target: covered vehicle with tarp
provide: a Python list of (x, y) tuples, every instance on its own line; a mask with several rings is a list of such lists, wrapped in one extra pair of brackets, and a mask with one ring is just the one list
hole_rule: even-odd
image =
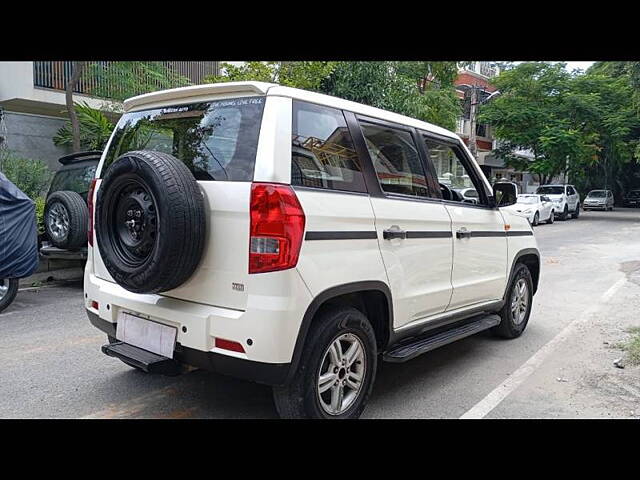
[(39, 257), (38, 253), (35, 203), (0, 172), (0, 312), (6, 308), (13, 300), (17, 292), (18, 284), (17, 279), (29, 276), (37, 269)]

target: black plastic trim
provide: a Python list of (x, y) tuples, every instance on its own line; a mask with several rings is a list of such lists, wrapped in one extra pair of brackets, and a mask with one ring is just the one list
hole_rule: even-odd
[(452, 237), (452, 233), (449, 229), (448, 231), (406, 231), (406, 238), (448, 238)]
[(326, 302), (331, 299), (342, 295), (364, 291), (378, 291), (383, 293), (386, 298), (388, 307), (389, 333), (391, 336), (393, 332), (393, 310), (392, 295), (388, 286), (384, 283), (380, 281), (360, 281), (336, 286), (325, 290), (316, 296), (308, 307), (303, 317), (298, 334), (294, 351), (286, 383), (290, 381), (297, 369), (301, 358), (309, 328), (315, 315), (321, 306)]
[(506, 231), (507, 237), (514, 236), (533, 236), (533, 232), (531, 231)]
[[(174, 358), (177, 362), (214, 372), (268, 385), (283, 385), (289, 374), (291, 363), (268, 363), (246, 360), (217, 353), (198, 350), (183, 346), (178, 343), (174, 352)], [(97, 314), (87, 310), (88, 317), (92, 325), (110, 336), (115, 337), (116, 325), (100, 318)]]
[(392, 330), (386, 351), (409, 338), (419, 336), (428, 332), (435, 333), (449, 329), (462, 322), (466, 322), (472, 317), (485, 313), (494, 313), (499, 311), (504, 304), (502, 299), (494, 302), (476, 307), (471, 307), (462, 311), (453, 312), (449, 314), (433, 320), (427, 320), (412, 327), (401, 330)]
[(305, 235), (305, 240), (344, 240), (367, 239), (377, 239), (377, 231), (308, 231)]
[[(510, 285), (513, 275), (515, 266), (518, 262), (519, 259), (526, 255), (533, 254), (538, 258), (538, 262), (539, 274), (541, 269), (540, 266), (540, 254), (538, 249), (534, 248), (527, 248), (522, 250), (521, 250), (515, 255), (510, 268), (509, 276), (507, 280), (507, 288), (505, 288), (505, 292), (503, 298), (503, 302), (506, 301), (506, 297), (509, 284)], [(539, 276), (538, 274), (538, 281), (534, 283), (534, 289), (533, 294), (536, 293), (539, 281)]]

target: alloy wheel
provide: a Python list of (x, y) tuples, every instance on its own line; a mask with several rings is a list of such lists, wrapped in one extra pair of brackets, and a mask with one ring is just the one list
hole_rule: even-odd
[(339, 415), (344, 413), (353, 405), (361, 391), (366, 371), (366, 357), (363, 343), (358, 336), (351, 333), (345, 333), (334, 339), (325, 351), (318, 374), (316, 384), (317, 397), (322, 408), (329, 415)]
[(56, 202), (50, 207), (47, 218), (47, 222), (50, 233), (56, 240), (63, 240), (68, 235), (70, 222), (69, 219), (69, 214), (65, 206), (61, 202)]
[(7, 293), (9, 289), (9, 280), (7, 279), (0, 279), (0, 301), (4, 298)]
[(511, 311), (514, 323), (517, 325), (521, 324), (524, 320), (526, 316), (529, 304), (528, 291), (527, 283), (524, 278), (520, 278), (514, 286), (511, 297)]

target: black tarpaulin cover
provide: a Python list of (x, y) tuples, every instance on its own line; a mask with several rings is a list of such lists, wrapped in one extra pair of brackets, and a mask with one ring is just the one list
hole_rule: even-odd
[(22, 278), (30, 275), (37, 269), (38, 263), (37, 234), (35, 207), (34, 202), (21, 191), (0, 172), (0, 278)]

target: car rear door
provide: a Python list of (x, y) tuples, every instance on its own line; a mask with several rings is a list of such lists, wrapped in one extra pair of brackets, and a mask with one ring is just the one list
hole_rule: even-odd
[(370, 190), (379, 245), (391, 290), (394, 309), (394, 328), (399, 328), (445, 311), (450, 301), (452, 290), (451, 279), (452, 257), (453, 253), (450, 216), (441, 201), (436, 185), (426, 172), (424, 154), (420, 149), (416, 132), (411, 128), (374, 119), (359, 117), (359, 128), (367, 162), (375, 171), (376, 191)]
[(499, 210), (491, 207), (478, 170), (460, 147), (454, 144), (425, 136), (424, 138), (431, 165), (439, 182), (448, 188), (475, 187), (479, 194), (478, 204), (470, 204), (448, 199), (443, 200), (445, 207), (450, 217), (453, 243), (452, 297), (447, 310), (452, 310), (502, 298), (506, 286), (507, 266), (507, 241), (504, 220)]

